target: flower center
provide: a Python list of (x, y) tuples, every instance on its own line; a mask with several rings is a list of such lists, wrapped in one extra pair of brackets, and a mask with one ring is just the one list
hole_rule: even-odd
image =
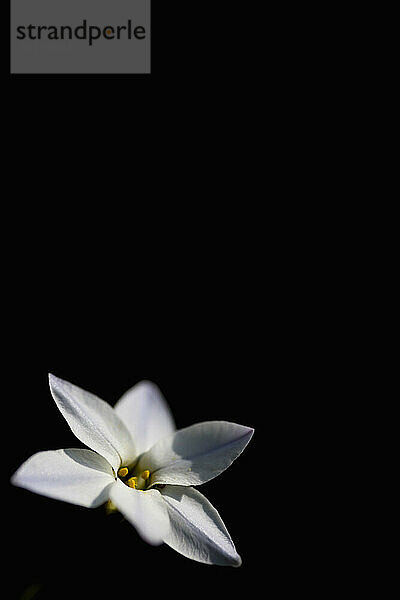
[(133, 472), (129, 473), (129, 469), (126, 467), (121, 467), (118, 471), (118, 477), (128, 486), (134, 489), (142, 490), (147, 487), (150, 476), (150, 471), (146, 469), (139, 474), (134, 475)]

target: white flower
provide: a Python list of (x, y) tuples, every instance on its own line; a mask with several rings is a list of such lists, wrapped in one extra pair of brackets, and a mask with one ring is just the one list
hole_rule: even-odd
[(188, 558), (211, 564), (239, 566), (241, 561), (227, 530), (216, 510), (202, 494), (192, 487), (206, 482), (220, 474), (238, 457), (252, 437), (254, 429), (240, 425), (223, 421), (202, 422), (177, 431), (169, 409), (159, 389), (150, 382), (143, 381), (124, 394), (113, 408), (98, 397), (50, 374), (49, 379), (52, 396), (76, 437), (91, 449), (77, 449), (73, 448), (38, 452), (21, 465), (11, 479), (13, 484), (43, 495), (87, 507), (97, 507), (108, 501), (118, 509), (149, 544), (165, 543)]

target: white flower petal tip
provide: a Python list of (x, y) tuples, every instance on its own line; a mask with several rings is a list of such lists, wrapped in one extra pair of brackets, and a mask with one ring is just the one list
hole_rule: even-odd
[(142, 455), (139, 462), (139, 468), (148, 468), (152, 474), (151, 485), (165, 484), (195, 486), (206, 482), (217, 476), (232, 464), (248, 444), (254, 432), (254, 428), (224, 421), (210, 421), (201, 423), (179, 430), (155, 444), (150, 450)]
[(122, 395), (113, 408), (126, 425), (134, 440), (136, 449), (138, 455), (146, 451), (150, 448), (160, 439), (170, 434), (176, 430), (173, 417), (168, 405), (159, 388), (153, 383), (149, 381), (141, 381)]
[(241, 566), (242, 564), (242, 560), (240, 556), (241, 555), (237, 555), (237, 556), (236, 560), (230, 565), (233, 566), (235, 568), (237, 568)]
[(75, 449), (71, 448), (38, 452), (25, 461), (14, 474), (11, 479), (11, 484), (48, 497), (90, 508), (94, 508), (104, 503), (108, 500), (111, 487), (115, 482), (111, 467), (105, 459), (93, 451), (86, 449)]
[(165, 543), (181, 554), (193, 560), (212, 565), (240, 567), (242, 561), (222, 520), (217, 511), (205, 497), (196, 489), (189, 487), (168, 485), (160, 491), (167, 507), (170, 523), (168, 534), (164, 539)]
[(130, 434), (118, 415), (110, 405), (93, 394), (84, 390), (69, 382), (49, 374), (49, 382), (51, 393), (59, 409), (73, 432), (79, 440), (108, 460), (116, 472), (122, 463), (127, 465), (135, 459), (136, 455), (133, 441)]

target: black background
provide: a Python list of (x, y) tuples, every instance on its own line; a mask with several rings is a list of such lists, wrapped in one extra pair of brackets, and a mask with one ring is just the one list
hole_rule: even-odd
[[(318, 154), (321, 137), (309, 139), (310, 114), (319, 110), (319, 66), (311, 65), (312, 86), (303, 71), (310, 62), (301, 50), (298, 15), (284, 6), (281, 15), (262, 15), (243, 4), (152, 1), (152, 74), (143, 76), (9, 76), (6, 104), (8, 115), (4, 189), (10, 192), (2, 208), (2, 344), (3, 469), (6, 487), (2, 500), (8, 590), (15, 599), (35, 593), (38, 598), (105, 598), (142, 594), (196, 594), (239, 596), (265, 592), (276, 597), (316, 591), (318, 599), (338, 584), (347, 532), (325, 507), (333, 487), (321, 442), (343, 391), (332, 391), (343, 360), (335, 346), (334, 372), (329, 372), (332, 317), (337, 309), (329, 305), (332, 283), (321, 287), (321, 278), (332, 270), (321, 243), (332, 219), (301, 199), (323, 186), (310, 170), (308, 143)], [(166, 396), (179, 427), (204, 419), (225, 419), (255, 427), (254, 439), (228, 471), (200, 488), (219, 511), (244, 561), (239, 569), (211, 567), (189, 561), (168, 548), (146, 546), (131, 527), (97, 510), (82, 509), (11, 487), (7, 482), (15, 469), (35, 451), (77, 445), (48, 391), (47, 371), (88, 389), (113, 404), (129, 386), (145, 377), (156, 382)], [(336, 535), (341, 550), (327, 551)], [(5, 38), (5, 74), (9, 68)]]

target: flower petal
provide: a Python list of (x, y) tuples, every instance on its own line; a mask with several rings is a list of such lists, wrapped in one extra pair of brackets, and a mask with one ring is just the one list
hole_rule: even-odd
[(138, 490), (129, 487), (118, 480), (111, 490), (110, 496), (111, 500), (128, 521), (134, 526), (145, 541), (153, 545), (157, 545), (162, 543), (163, 537), (167, 535), (169, 527), (169, 521), (166, 506), (158, 490), (151, 489), (146, 491)]
[(149, 469), (151, 473), (151, 479), (150, 484), (198, 485), (206, 482), (220, 474), (238, 457), (250, 440), (254, 430), (248, 427), (223, 421), (211, 421), (196, 424), (180, 430), (161, 440), (140, 458), (137, 471)]
[(175, 424), (170, 410), (161, 392), (157, 386), (149, 381), (142, 381), (126, 392), (118, 401), (114, 407), (115, 410), (130, 432), (135, 443), (135, 447), (138, 455), (146, 451), (160, 439), (175, 431)]
[(110, 488), (116, 483), (110, 464), (98, 454), (88, 449), (61, 449), (40, 452), (33, 455), (19, 467), (11, 479), (11, 483), (39, 494), (78, 505), (94, 508), (106, 502), (109, 497)]
[(201, 562), (210, 564), (232, 566), (240, 566), (241, 560), (226, 528), (217, 511), (205, 497), (197, 490), (191, 487), (168, 485), (160, 491), (167, 505), (170, 522), (170, 529), (164, 541), (176, 551), (191, 559)]
[(78, 439), (107, 459), (116, 473), (121, 464), (129, 464), (133, 462), (136, 456), (133, 442), (127, 429), (111, 406), (96, 396), (68, 382), (49, 374), (49, 382), (52, 395), (59, 409), (67, 421), (71, 429)]

